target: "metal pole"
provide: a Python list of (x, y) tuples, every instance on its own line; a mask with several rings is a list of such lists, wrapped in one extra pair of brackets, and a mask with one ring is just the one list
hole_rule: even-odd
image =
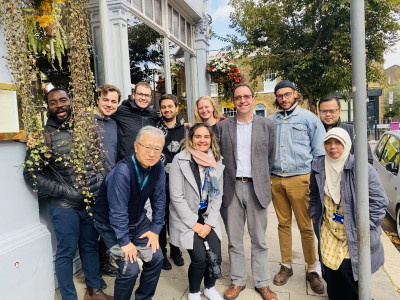
[(369, 202), (368, 183), (368, 170), (367, 145), (367, 119), (366, 100), (367, 96), (366, 91), (366, 70), (365, 39), (365, 18), (364, 14), (365, 10), (364, 4), (364, 0), (351, 0), (351, 38), (353, 87), (352, 87), (354, 106), (355, 147), (356, 201), (357, 205), (356, 216), (358, 248), (358, 264), (359, 268), (358, 273), (359, 300), (371, 300), (370, 289), (371, 264), (370, 255)]

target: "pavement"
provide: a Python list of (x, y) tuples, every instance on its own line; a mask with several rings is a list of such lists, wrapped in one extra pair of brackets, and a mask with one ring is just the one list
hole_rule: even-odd
[[(275, 292), (280, 300), (317, 300), (328, 299), (327, 294), (319, 295), (312, 291), (305, 277), (306, 267), (302, 252), (300, 234), (294, 218), (292, 226), (293, 244), (293, 266), (294, 274), (284, 286), (275, 286), (272, 282), (273, 276), (278, 272), (280, 267), (279, 263), (281, 258), (280, 254), (277, 228), (278, 224), (277, 218), (272, 203), (268, 210), (268, 226), (266, 234), (266, 238), (269, 249), (268, 257), (271, 280), (270, 287)], [(371, 276), (371, 294), (373, 299), (378, 300), (400, 300), (400, 253), (393, 245), (384, 232), (381, 237), (383, 243), (385, 254), (385, 265), (379, 270)], [(153, 300), (169, 300), (188, 299), (188, 287), (187, 270), (189, 265), (190, 259), (186, 250), (182, 250), (185, 261), (185, 265), (181, 267), (175, 266), (171, 260), (173, 266), (172, 270), (167, 271), (163, 270)], [(248, 277), (246, 287), (239, 295), (238, 300), (261, 299), (261, 296), (255, 291), (251, 273), (251, 263), (250, 258), (251, 252), (249, 236), (247, 232), (244, 237), (244, 244), (246, 255), (246, 261)], [(224, 292), (230, 285), (229, 268), (228, 246), (226, 234), (223, 229), (222, 252), (222, 261), (223, 278), (217, 280), (216, 284), (216, 288), (222, 296)], [(74, 277), (75, 285), (77, 289), (79, 300), (83, 300), (85, 292), (84, 276), (81, 270)], [(108, 295), (113, 295), (114, 283), (114, 277), (102, 276), (108, 285), (105, 291)], [(62, 300), (58, 290), (56, 289), (55, 300)], [(221, 219), (221, 228), (224, 228)], [(202, 295), (202, 299), (208, 299)]]

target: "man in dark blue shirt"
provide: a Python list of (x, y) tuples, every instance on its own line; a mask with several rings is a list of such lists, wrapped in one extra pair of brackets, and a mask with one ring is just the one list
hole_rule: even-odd
[[(164, 167), (160, 159), (164, 143), (164, 136), (162, 131), (152, 126), (145, 126), (139, 132), (134, 143), (135, 153), (121, 160), (109, 173), (103, 182), (98, 195), (94, 212), (95, 226), (103, 239), (108, 249), (122, 250), (122, 258), (116, 261), (120, 269), (115, 282), (114, 295), (115, 299), (122, 300), (130, 300), (135, 283), (140, 271), (137, 261), (138, 256), (143, 260), (143, 269), (140, 279), (140, 284), (135, 293), (135, 300), (150, 299), (154, 296), (163, 263), (163, 256), (159, 246), (158, 235), (164, 224), (165, 204), (165, 176)], [(145, 202), (149, 197), (152, 208), (152, 222), (146, 217)]]

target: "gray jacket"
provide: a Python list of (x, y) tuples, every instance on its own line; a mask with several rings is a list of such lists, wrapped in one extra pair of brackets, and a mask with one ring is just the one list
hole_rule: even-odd
[[(368, 163), (369, 201), (370, 233), (371, 265), (371, 273), (375, 272), (384, 264), (384, 252), (380, 237), (381, 233), (381, 224), (385, 215), (385, 211), (388, 205), (388, 199), (384, 191), (377, 173), (373, 166)], [(344, 169), (341, 175), (341, 199), (343, 208), (346, 236), (348, 243), (354, 280), (358, 281), (358, 252), (357, 239), (356, 216), (355, 177), (354, 176), (354, 156), (350, 154), (345, 164)], [(325, 156), (319, 156), (313, 161), (310, 182), (310, 199), (309, 214), (314, 222), (314, 230), (320, 244), (320, 231), (322, 223), (322, 219), (325, 209), (323, 203), (324, 199), (325, 171)]]
[[(193, 242), (194, 232), (192, 228), (196, 223), (199, 217), (198, 211), (200, 200), (200, 192), (190, 164), (191, 158), (190, 153), (185, 150), (175, 156), (170, 168), (170, 177), (169, 181), (170, 197), (171, 201), (169, 206), (170, 212), (169, 218), (170, 234), (170, 243), (178, 247), (188, 249), (193, 249)], [(223, 192), (223, 175), (224, 166), (221, 158), (217, 163), (216, 170), (220, 195), (213, 197), (209, 197), (207, 209), (203, 216), (206, 224), (211, 226), (221, 241), (222, 236), (219, 222), (220, 210)]]

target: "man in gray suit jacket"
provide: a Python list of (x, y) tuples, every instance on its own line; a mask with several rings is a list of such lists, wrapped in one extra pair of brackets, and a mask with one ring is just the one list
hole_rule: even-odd
[(242, 84), (234, 88), (234, 104), (237, 111), (237, 116), (217, 123), (216, 130), (220, 140), (221, 152), (224, 159), (225, 170), (224, 175), (224, 191), (221, 212), (229, 239), (229, 250), (231, 286), (226, 290), (224, 295), (225, 299), (235, 299), (245, 287), (247, 278), (245, 258), (243, 242), (244, 228), (247, 219), (248, 230), (251, 238), (251, 257), (252, 273), (256, 291), (260, 293), (263, 299), (278, 299), (275, 293), (270, 290), (269, 285), (270, 279), (267, 256), (268, 250), (265, 235), (267, 224), (267, 208), (271, 200), (270, 172), (274, 161), (275, 149), (275, 126), (271, 120), (253, 114), (254, 98), (254, 93), (250, 85)]

